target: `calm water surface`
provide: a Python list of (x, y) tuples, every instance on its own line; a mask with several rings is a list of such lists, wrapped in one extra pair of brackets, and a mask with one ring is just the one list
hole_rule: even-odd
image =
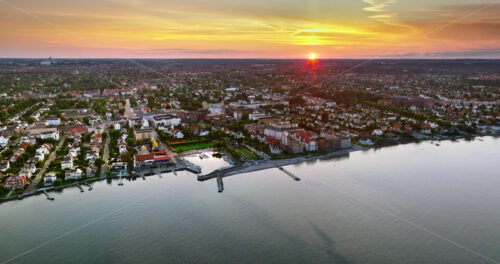
[[(286, 166), (303, 180), (296, 182), (279, 170), (273, 169), (224, 178), (225, 192), (217, 193), (216, 181), (197, 182), (196, 175), (187, 172), (142, 178), (118, 186), (116, 181), (95, 183), (93, 191), (81, 193), (75, 187), (53, 194), (55, 201), (49, 201), (42, 196), (0, 204), (0, 263), (8, 260), (12, 263), (476, 263), (494, 263), (500, 259), (500, 139), (486, 137), (479, 141), (442, 142), (439, 147), (429, 142), (352, 153), (345, 157)], [(228, 164), (213, 158), (200, 160), (196, 155), (189, 159), (201, 165), (206, 172)]]

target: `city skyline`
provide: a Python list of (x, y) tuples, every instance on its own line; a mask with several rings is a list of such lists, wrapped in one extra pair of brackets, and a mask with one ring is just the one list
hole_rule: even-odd
[(402, 0), (314, 1), (286, 1), (280, 0), (248, 2), (219, 0), (215, 3), (200, 0), (178, 1), (133, 0), (121, 1), (87, 1), (83, 3), (72, 3), (52, 0), (44, 2), (28, 0), (13, 2), (0, 0), (0, 57), (61, 58), (305, 58), (313, 51), (320, 58), (482, 58), (500, 58), (499, 36), (496, 32), (499, 26), (500, 2), (488, 1), (480, 2), (469, 0), (411, 2)]

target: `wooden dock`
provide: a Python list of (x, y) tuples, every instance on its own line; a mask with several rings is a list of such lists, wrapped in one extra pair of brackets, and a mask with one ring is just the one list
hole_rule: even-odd
[(91, 191), (93, 189), (91, 185), (90, 185), (86, 182), (84, 182), (81, 184), (87, 186), (89, 191)]
[(218, 191), (219, 193), (223, 192), (224, 188), (223, 179), (222, 181), (222, 177), (219, 173), (217, 177)]
[(53, 197), (48, 194), (46, 190), (43, 190), (43, 191), (45, 195), (48, 200), (55, 200)]
[(74, 184), (76, 185), (74, 186), (77, 186), (80, 190), (80, 192), (84, 192), (83, 186), (82, 188), (81, 186), (78, 182)]
[(289, 171), (284, 168), (280, 166), (277, 166), (279, 170), (280, 170), (286, 173), (287, 174), (296, 181), (300, 181), (301, 179)]

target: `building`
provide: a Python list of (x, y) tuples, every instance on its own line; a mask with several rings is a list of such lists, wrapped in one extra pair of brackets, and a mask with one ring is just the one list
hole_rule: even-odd
[(237, 111), (234, 111), (233, 115), (235, 119), (240, 120), (242, 119), (243, 115), (243, 111), (239, 110), (235, 110)]
[(0, 135), (0, 146), (2, 147), (6, 147), (9, 141), (9, 137), (7, 136), (2, 135), (1, 137)]
[[(293, 153), (299, 153), (303, 151), (318, 151), (318, 143), (316, 139), (318, 137), (307, 131), (299, 129), (301, 130), (294, 130), (286, 132), (283, 142)], [(300, 148), (296, 146), (298, 141), (301, 146)]]
[(294, 123), (292, 123), (289, 121), (284, 121), (280, 119), (276, 119), (275, 118), (271, 119), (263, 119), (259, 120), (259, 124), (261, 124), (265, 125), (264, 131), (264, 135), (266, 136), (270, 136), (277, 139), (281, 141), (285, 136), (285, 132), (293, 130), (297, 128), (298, 128), (298, 124)]
[(3, 172), (10, 168), (10, 161), (8, 160), (4, 161), (0, 161), (0, 171)]
[(116, 172), (126, 171), (127, 169), (127, 163), (123, 162), (114, 162), (110, 167), (111, 171)]
[(49, 173), (45, 175), (43, 179), (44, 181), (44, 185), (53, 185), (54, 183), (57, 179), (56, 175), (54, 174), (56, 173), (50, 172)]
[(47, 125), (52, 126), (57, 126), (61, 124), (61, 120), (60, 118), (52, 117), (51, 117), (46, 119), (45, 118), (45, 123), (46, 121)]
[(67, 155), (67, 157), (66, 155), (61, 163), (61, 168), (62, 170), (67, 169), (72, 169), (73, 167), (73, 157), (71, 155)]
[(83, 173), (81, 169), (77, 168), (73, 168), (65, 173), (65, 180), (77, 180), (82, 178), (83, 177)]
[(134, 135), (137, 140), (143, 140), (150, 139), (154, 138), (153, 133), (154, 132), (152, 128), (140, 128), (142, 129), (138, 129), (134, 130)]
[(97, 166), (93, 165), (95, 164), (89, 164), (91, 165), (87, 166), (86, 171), (85, 173), (87, 177), (90, 177), (95, 175), (97, 171)]
[(145, 153), (141, 151), (138, 155), (134, 155), (134, 168), (141, 168), (150, 167), (154, 165), (167, 164), (170, 162), (170, 157), (165, 150), (157, 150), (159, 151), (148, 152), (150, 153)]
[(181, 118), (178, 118), (172, 115), (168, 114), (161, 114), (163, 115), (158, 115), (153, 117), (153, 120), (155, 127), (168, 127), (173, 128), (174, 126), (178, 126), (181, 122)]
[(46, 132), (39, 134), (39, 137), (42, 139), (48, 139), (50, 138), (55, 140), (59, 140), (59, 133), (56, 131), (52, 131), (54, 132)]
[(294, 136), (291, 134), (287, 134), (287, 143), (286, 145), (289, 151), (295, 154), (304, 152), (304, 148), (302, 142)]
[(22, 189), (27, 182), (26, 183), (26, 178), (23, 176), (18, 175), (8, 176), (4, 183), (4, 187), (9, 188), (18, 189)]

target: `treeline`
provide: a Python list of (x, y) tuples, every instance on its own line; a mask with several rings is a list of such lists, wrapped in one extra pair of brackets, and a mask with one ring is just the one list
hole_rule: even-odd
[(5, 121), (6, 119), (27, 109), (30, 108), (37, 103), (40, 102), (40, 99), (29, 98), (27, 99), (15, 100), (12, 106), (12, 100), (4, 100), (0, 101), (0, 106), (7, 109), (0, 110), (0, 119), (1, 121)]

